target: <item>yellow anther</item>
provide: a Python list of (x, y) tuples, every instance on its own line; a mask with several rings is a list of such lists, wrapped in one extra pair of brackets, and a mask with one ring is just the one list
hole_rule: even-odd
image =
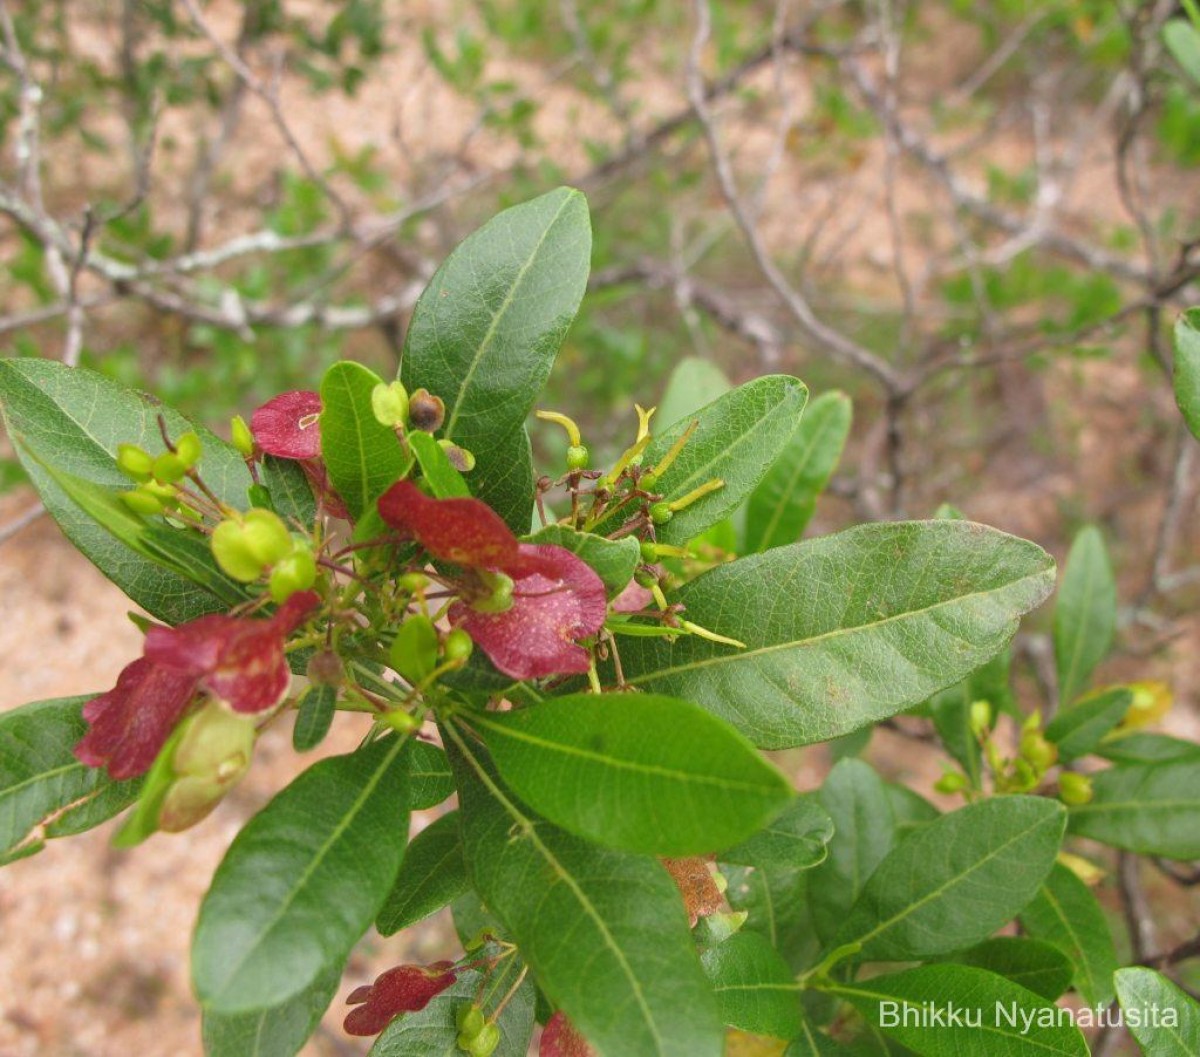
[(570, 417), (557, 412), (538, 410), (534, 413), (538, 419), (554, 423), (562, 427), (567, 432), (569, 443), (573, 446), (580, 446), (582, 442), (579, 427)]

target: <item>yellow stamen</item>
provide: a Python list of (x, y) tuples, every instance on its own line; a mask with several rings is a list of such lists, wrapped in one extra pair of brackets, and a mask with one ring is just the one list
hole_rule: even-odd
[(724, 487), (725, 482), (721, 478), (716, 478), (700, 486), (684, 496), (668, 503), (669, 509), (674, 512), (681, 510), (692, 504), (701, 498)]
[(655, 406), (647, 410), (643, 408), (639, 405), (635, 404), (635, 408), (639, 421), (638, 433), (636, 438), (639, 442), (644, 438), (649, 436), (650, 432), (650, 422), (657, 409)]
[(652, 439), (648, 435), (639, 440), (624, 452), (605, 476), (610, 488), (635, 458), (641, 455)]
[(671, 466), (698, 428), (699, 420), (693, 420), (660, 461), (651, 472), (658, 478)]
[(692, 634), (717, 643), (729, 645), (737, 648), (746, 649), (746, 644), (738, 640), (718, 634), (686, 620), (681, 620), (681, 627)]
[(554, 423), (562, 427), (567, 432), (569, 443), (573, 446), (580, 446), (582, 442), (579, 427), (570, 417), (557, 412), (538, 410), (534, 413), (538, 419)]

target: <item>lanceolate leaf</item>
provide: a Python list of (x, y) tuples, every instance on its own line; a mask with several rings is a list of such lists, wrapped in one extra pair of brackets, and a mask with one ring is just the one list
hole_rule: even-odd
[(816, 795), (810, 793), (798, 796), (761, 830), (744, 842), (719, 853), (718, 858), (722, 862), (755, 866), (775, 866), (808, 869), (823, 861), (827, 855), (827, 845), (834, 832), (834, 823)]
[(866, 960), (913, 960), (946, 953), (980, 942), (1008, 921), (1032, 899), (1055, 862), (1066, 822), (1062, 806), (1043, 797), (1006, 796), (970, 804), (910, 834), (879, 864), (831, 945), (861, 944), (860, 956)]
[(1146, 1057), (1193, 1057), (1200, 1052), (1200, 1005), (1159, 973), (1147, 968), (1129, 967), (1116, 972), (1116, 988), (1126, 1023)]
[(738, 932), (703, 955), (702, 960), (705, 970), (713, 984), (724, 1022), (729, 1026), (786, 1040), (793, 1038), (802, 1030), (802, 1020), (798, 986), (790, 969), (778, 952), (760, 935), (753, 932)]
[(817, 501), (838, 463), (850, 429), (852, 408), (849, 398), (843, 392), (824, 393), (808, 405), (790, 441), (750, 497), (746, 517), (746, 551), (762, 551), (798, 540), (814, 514)]
[(826, 779), (819, 793), (820, 801), (833, 820), (834, 833), (828, 844), (828, 857), (813, 871), (809, 903), (815, 929), (824, 942), (832, 940), (869, 878), (894, 845), (897, 838), (893, 809), (884, 783), (871, 766), (859, 760), (847, 759), (839, 762)]
[(157, 419), (161, 413), (172, 438), (193, 429), (201, 436), (204, 452), (200, 467), (206, 482), (223, 501), (244, 509), (251, 480), (243, 459), (231, 446), (191, 423), (170, 408), (91, 371), (48, 360), (13, 358), (0, 360), (0, 410), (24, 464), (45, 505), (71, 541), (138, 605), (172, 625), (223, 607), (221, 603), (176, 574), (124, 544), (80, 510), (48, 473), (22, 452), (23, 443), (64, 472), (108, 490), (130, 489), (133, 483), (116, 468), (117, 445), (121, 443), (138, 444), (154, 455), (164, 450)]
[(1125, 688), (1114, 688), (1090, 695), (1071, 707), (1060, 712), (1048, 725), (1045, 732), (1047, 739), (1057, 746), (1060, 760), (1067, 762), (1091, 753), (1126, 714), (1132, 700), (1132, 692)]
[[(1004, 978), (978, 968), (948, 964), (927, 966), (892, 975), (876, 977), (859, 984), (838, 984), (831, 990), (852, 1003), (871, 1023), (922, 1057), (1088, 1057), (1089, 1051), (1081, 1031), (1073, 1025), (1068, 1012)], [(945, 1018), (951, 1010), (958, 1010), (958, 1020), (930, 1020), (931, 1011), (940, 1011)]]
[(90, 807), (86, 825), (67, 826), (62, 833), (46, 832), (50, 836), (81, 832), (112, 817), (136, 800), (141, 780), (113, 783), (104, 770), (87, 767), (76, 759), (72, 750), (88, 729), (80, 711), (90, 696), (40, 701), (0, 714), (0, 857), (5, 857), (28, 840), (31, 851), (41, 847), (41, 837), (31, 836), (35, 828), (51, 819), (64, 823), (67, 810), (82, 822), (82, 813)]
[(1090, 803), (1072, 809), (1070, 827), (1072, 833), (1141, 854), (1183, 860), (1200, 859), (1200, 757), (1170, 763), (1113, 767), (1093, 775), (1094, 798)]
[(402, 740), (391, 736), (348, 755), (321, 760), (298, 777), (243, 828), (229, 849), (202, 904), (193, 943), (192, 967), (194, 987), (206, 1010), (222, 1015), (252, 1012), (281, 1005), (344, 964), (350, 950), (374, 918), (396, 876), (408, 833), (407, 758)]
[(289, 525), (307, 529), (312, 525), (316, 515), (316, 501), (307, 478), (298, 462), (267, 455), (262, 459), (261, 472), (264, 484), (268, 491), (275, 510)]
[(1149, 764), (1188, 760), (1200, 760), (1200, 744), (1167, 735), (1154, 733), (1135, 733), (1123, 735), (1103, 742), (1095, 749), (1096, 754), (1115, 763), (1128, 764)]
[[(519, 973), (519, 958), (509, 959), (507, 969), (499, 971), (489, 978), (481, 993), (482, 974), (473, 970), (460, 973), (456, 983), (438, 995), (422, 1010), (404, 1015), (395, 1021), (384, 1031), (370, 1051), (371, 1057), (462, 1057), (464, 1051), (457, 1046), (458, 1028), (456, 1022), (457, 1011), (479, 997), (487, 1014), (494, 1010)], [(492, 1057), (526, 1057), (534, 1026), (535, 988), (527, 978), (513, 995), (496, 1021), (500, 1034), (500, 1042)]]
[(816, 889), (806, 882), (813, 872), (800, 868), (772, 866), (746, 867), (722, 864), (721, 871), (728, 883), (726, 897), (732, 908), (748, 915), (742, 930), (760, 934), (783, 956), (793, 970), (797, 971), (811, 964), (818, 951), (809, 911), (811, 894)]
[(1074, 967), (1074, 987), (1092, 1008), (1107, 1006), (1114, 998), (1113, 975), (1118, 963), (1112, 936), (1103, 912), (1091, 890), (1067, 866), (1056, 864), (1037, 894), (1019, 915), (1022, 926), (1029, 936), (1054, 944), (1069, 957)]
[(786, 376), (766, 376), (740, 386), (658, 434), (644, 453), (643, 465), (653, 469), (694, 420), (699, 426), (679, 455), (659, 479), (656, 489), (668, 501), (678, 500), (714, 479), (721, 479), (723, 486), (690, 504), (657, 530), (658, 539), (667, 543), (683, 544), (736, 510), (758, 484), (767, 468), (788, 442), (796, 428), (807, 399), (807, 388), (797, 379)]
[(1175, 326), (1175, 351), (1173, 375), (1176, 400), (1186, 422), (1193, 435), (1200, 438), (1200, 311), (1193, 309), (1182, 314)]
[(511, 494), (506, 516), (515, 532), (528, 531), (532, 506), (531, 477), (526, 459), (523, 512), (514, 502), (514, 482), (500, 483), (514, 471), (512, 454), (524, 443), (523, 423), (544, 383), (585, 290), (590, 261), (591, 235), (586, 199), (578, 191), (562, 188), (503, 212), (462, 242), (440, 267), (417, 303), (407, 334), (400, 374), (409, 391), (421, 386), (445, 400), (447, 413), (442, 435), (472, 452), (478, 461), (470, 482), (473, 492), (491, 503), (500, 490)]
[(331, 482), (354, 519), (361, 517), (387, 488), (406, 473), (412, 461), (392, 429), (381, 424), (372, 411), (371, 394), (381, 379), (367, 368), (353, 361), (340, 361), (329, 367), (321, 381), (321, 451)]
[(408, 776), (410, 805), (413, 810), (424, 810), (435, 806), (446, 800), (454, 792), (454, 781), (446, 755), (439, 747), (423, 741), (412, 741), (407, 750), (409, 758), (409, 769)]
[(500, 782), (480, 748), (450, 726), (446, 734), (457, 750), (452, 756), (460, 791), (465, 857), (469, 874), (482, 899), (509, 931), (549, 1000), (563, 1009), (600, 1057), (719, 1057), (723, 1050), (722, 1032), (714, 998), (695, 951), (680, 897), (664, 868), (655, 860), (604, 849), (572, 836), (532, 814)]
[(996, 654), (1014, 633), (1019, 616), (1041, 602), (1053, 584), (1053, 562), (1040, 547), (968, 521), (932, 521), (865, 525), (836, 535), (779, 548), (714, 568), (683, 587), (673, 598), (686, 606), (688, 620), (746, 643), (744, 650), (689, 636), (669, 643), (659, 639), (623, 638), (620, 652), (626, 677), (642, 689), (693, 701), (728, 720), (759, 746), (778, 749), (832, 738), (910, 707), (964, 676)]
[(206, 1057), (291, 1057), (299, 1051), (317, 1026), (335, 994), (341, 981), (340, 968), (323, 976), (297, 995), (278, 1006), (253, 1012), (223, 1016), (205, 1010), (202, 1020), (202, 1038)]
[(1050, 943), (1021, 937), (1003, 936), (990, 939), (974, 947), (944, 959), (959, 964), (968, 965), (987, 970), (1025, 988), (1046, 999), (1053, 1001), (1063, 994), (1071, 984), (1074, 968), (1067, 955)]
[(551, 544), (563, 547), (575, 553), (590, 566), (600, 577), (610, 598), (614, 597), (629, 584), (640, 558), (639, 542), (635, 537), (628, 536), (615, 540), (585, 532), (579, 532), (562, 525), (550, 525), (528, 536), (528, 542), (539, 544)]
[(1054, 639), (1061, 704), (1068, 707), (1086, 686), (1091, 673), (1108, 652), (1115, 632), (1117, 603), (1115, 579), (1101, 535), (1096, 528), (1089, 526), (1081, 530), (1074, 540), (1066, 563), (1062, 586), (1055, 608)]
[(719, 720), (691, 704), (649, 693), (573, 694), (518, 711), (473, 714), (469, 722), (480, 731), (505, 782), (542, 815), (571, 832), (613, 847), (655, 855), (684, 856), (716, 851), (751, 835), (783, 808), (792, 794), (786, 781), (741, 735)]
[(406, 439), (421, 469), (424, 480), (429, 485), (432, 495), (438, 498), (468, 497), (471, 491), (462, 475), (450, 462), (448, 457), (431, 434), (411, 429)]
[(710, 361), (694, 357), (685, 357), (675, 366), (670, 375), (662, 398), (658, 403), (654, 424), (656, 429), (663, 430), (676, 424), (731, 390), (733, 386), (720, 367)]
[(421, 920), (450, 903), (469, 888), (463, 857), (458, 813), (454, 811), (439, 818), (416, 836), (409, 845), (392, 889), (376, 919), (377, 930), (384, 936), (391, 935)]

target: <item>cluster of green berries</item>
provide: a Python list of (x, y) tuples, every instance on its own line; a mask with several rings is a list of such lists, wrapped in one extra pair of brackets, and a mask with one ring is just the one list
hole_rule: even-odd
[(260, 579), (269, 568), (268, 591), (275, 602), (282, 603), (294, 593), (311, 588), (316, 580), (317, 566), (310, 539), (302, 535), (291, 533), (278, 515), (264, 508), (254, 508), (244, 513), (233, 513), (217, 525), (211, 537), (212, 552), (220, 568), (233, 579), (243, 583), (252, 583)]
[(479, 1005), (471, 1004), (460, 1007), (456, 1014), (456, 1024), (458, 1029), (457, 1044), (459, 1050), (473, 1057), (490, 1057), (497, 1048), (501, 1039), (499, 1028), (495, 1023), (486, 1019)]
[(174, 450), (153, 455), (137, 445), (125, 443), (118, 445), (117, 464), (119, 469), (138, 485), (133, 490), (122, 493), (121, 499), (133, 512), (146, 516), (154, 516), (179, 510), (196, 516), (181, 500), (179, 485), (198, 463), (202, 454), (201, 441), (195, 432), (189, 431), (177, 439)]

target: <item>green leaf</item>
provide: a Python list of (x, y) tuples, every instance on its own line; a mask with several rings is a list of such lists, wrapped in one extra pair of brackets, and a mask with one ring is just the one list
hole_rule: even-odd
[(1163, 26), (1163, 40), (1175, 60), (1196, 85), (1200, 85), (1200, 33), (1194, 25), (1182, 19), (1172, 19)]
[[(399, 377), (410, 391), (423, 386), (446, 402), (447, 413), (442, 436), (472, 452), (478, 460), (470, 481), (475, 494), (501, 511), (516, 533), (528, 531), (533, 494), (530, 466), (523, 424), (545, 382), (585, 290), (590, 263), (591, 235), (586, 199), (576, 190), (561, 188), (501, 213), (462, 242), (439, 268), (416, 305), (405, 342)], [(526, 470), (524, 482), (511, 480), (514, 471)]]
[(854, 758), (841, 761), (833, 768), (819, 791), (819, 798), (834, 824), (834, 833), (828, 845), (828, 857), (813, 871), (809, 899), (814, 928), (824, 943), (832, 940), (870, 877), (895, 844), (897, 838), (893, 809), (884, 783), (870, 765)]
[(1070, 833), (1140, 854), (1183, 860), (1200, 859), (1200, 759), (1185, 759), (1163, 764), (1115, 766), (1091, 776), (1095, 795), (1091, 802), (1071, 810)]
[(809, 910), (812, 888), (807, 882), (812, 872), (801, 868), (775, 866), (745, 867), (723, 864), (720, 868), (728, 883), (726, 896), (733, 910), (748, 914), (743, 930), (761, 935), (782, 955), (794, 971), (807, 967), (818, 953)]
[[(75, 758), (73, 750), (88, 730), (81, 708), (94, 695), (38, 701), (0, 714), (0, 857), (8, 858), (17, 847), (31, 854), (43, 847), (43, 838), (81, 832), (114, 816), (135, 801), (141, 784), (140, 778), (115, 784), (103, 769), (87, 767)], [(69, 814), (76, 820), (74, 826), (62, 825)], [(34, 834), (35, 828), (46, 825), (44, 835)], [(85, 826), (83, 813), (90, 806)]]
[(387, 488), (406, 474), (412, 462), (393, 430), (376, 420), (372, 407), (371, 393), (382, 380), (366, 367), (353, 361), (339, 361), (328, 368), (322, 380), (320, 390), (322, 405), (320, 424), (322, 456), (332, 484), (355, 521), (364, 514)]
[(827, 845), (834, 832), (834, 823), (815, 794), (803, 794), (794, 798), (788, 806), (762, 829), (747, 840), (718, 854), (720, 862), (754, 866), (776, 866), (808, 869), (823, 861), (827, 855)]
[(292, 998), (277, 1006), (247, 1013), (223, 1015), (205, 1009), (202, 1018), (202, 1040), (206, 1057), (294, 1057), (315, 1030), (336, 992), (341, 981), (340, 969), (324, 975)]
[(572, 694), (520, 710), (471, 714), (470, 723), (480, 730), (505, 783), (539, 813), (570, 832), (613, 847), (655, 855), (683, 856), (712, 852), (747, 838), (780, 812), (792, 794), (787, 782), (744, 738), (726, 724), (689, 703), (650, 693)]
[(329, 730), (336, 711), (337, 688), (326, 685), (314, 685), (307, 690), (299, 702), (298, 712), (293, 730), (293, 748), (298, 752), (307, 752), (318, 746), (325, 738)]
[[(1089, 1050), (1082, 1034), (1071, 1022), (1070, 1014), (1022, 987), (982, 969), (941, 963), (872, 979), (860, 984), (838, 984), (830, 990), (851, 1002), (872, 1024), (922, 1057), (1088, 1057)], [(929, 1022), (930, 1012), (958, 1009), (959, 1021)]]
[(896, 823), (897, 837), (900, 837), (937, 819), (941, 813), (935, 806), (908, 787), (895, 783), (884, 783)]
[(1015, 916), (1032, 899), (1054, 864), (1065, 826), (1065, 812), (1060, 804), (1039, 797), (1005, 796), (970, 804), (906, 836), (878, 866), (833, 940), (832, 947), (858, 943), (864, 960), (913, 960), (946, 953), (978, 943)]
[(629, 584), (640, 558), (639, 542), (634, 536), (628, 536), (613, 540), (590, 533), (576, 531), (563, 525), (548, 525), (526, 538), (532, 544), (550, 544), (562, 547), (577, 555), (593, 569), (604, 583), (608, 597), (613, 598)]
[(1155, 733), (1134, 733), (1112, 738), (1102, 743), (1096, 750), (1097, 754), (1115, 763), (1128, 764), (1141, 764), (1162, 763), (1200, 758), (1200, 743)]
[(1078, 532), (1070, 549), (1054, 614), (1054, 642), (1059, 684), (1059, 699), (1064, 707), (1069, 706), (1086, 686), (1092, 672), (1110, 649), (1116, 629), (1117, 601), (1115, 580), (1101, 534), (1094, 526), (1087, 526)]
[(965, 522), (931, 521), (864, 525), (836, 535), (779, 548), (716, 567), (685, 585), (671, 599), (685, 605), (690, 621), (746, 643), (744, 650), (689, 636), (670, 643), (655, 639), (631, 639), (621, 645), (621, 655), (626, 677), (641, 688), (692, 701), (728, 720), (761, 747), (780, 748), (830, 739), (917, 704), (992, 658), (1013, 635), (1020, 615), (1037, 605), (1053, 586), (1053, 561), (1037, 546), (983, 526)]
[(274, 509), (287, 523), (309, 529), (316, 519), (316, 502), (311, 486), (298, 461), (265, 455), (261, 464), (262, 479), (269, 493)]
[(1132, 701), (1132, 692), (1125, 688), (1115, 688), (1087, 696), (1071, 707), (1060, 712), (1046, 727), (1045, 734), (1048, 740), (1057, 745), (1060, 760), (1067, 762), (1089, 754), (1099, 745), (1101, 741), (1124, 717)]
[(1173, 372), (1174, 391), (1177, 403), (1188, 426), (1194, 436), (1200, 437), (1200, 310), (1192, 309), (1180, 315), (1174, 330), (1174, 344), (1175, 352)]
[(671, 372), (662, 399), (658, 402), (655, 421), (658, 427), (671, 427), (731, 390), (732, 384), (720, 367), (710, 361), (694, 357), (686, 357), (680, 361)]
[(407, 836), (406, 757), (403, 740), (391, 736), (350, 754), (320, 761), (301, 774), (242, 829), (228, 851), (201, 906), (192, 949), (192, 975), (196, 992), (205, 1009), (225, 1016), (280, 1006), (344, 963), (352, 947), (372, 921), (396, 877)]
[(794, 1039), (785, 1052), (784, 1057), (836, 1057), (848, 1054), (848, 1051), (830, 1038), (813, 1028), (806, 1020), (801, 1026), (801, 1031), (798, 1037)]
[(126, 388), (97, 373), (48, 360), (11, 358), (0, 360), (0, 412), (30, 478), (50, 513), (77, 548), (138, 605), (169, 624), (177, 624), (224, 607), (180, 575), (163, 569), (161, 563), (130, 548), (81, 511), (52, 477), (26, 454), (26, 446), (62, 472), (110, 491), (130, 488), (132, 484), (116, 466), (117, 444), (136, 443), (154, 455), (165, 450), (156, 420), (161, 413), (171, 437), (195, 429), (204, 447), (200, 469), (207, 484), (225, 503), (244, 510), (251, 479), (241, 455), (229, 445), (152, 398)]
[(974, 947), (943, 960), (988, 970), (1046, 999), (1053, 1001), (1063, 994), (1072, 983), (1073, 965), (1065, 953), (1050, 943), (1032, 939), (1007, 936), (991, 938)]
[(807, 388), (797, 379), (787, 376), (766, 376), (738, 387), (662, 432), (656, 434), (644, 454), (643, 466), (654, 468), (694, 420), (699, 423), (695, 433), (655, 486), (667, 502), (677, 500), (714, 479), (723, 480), (724, 486), (688, 505), (657, 530), (657, 539), (668, 544), (683, 544), (735, 511), (759, 483), (771, 463), (788, 442), (796, 428), (807, 399)]
[(434, 497), (439, 498), (468, 497), (471, 491), (461, 473), (450, 463), (449, 458), (431, 434), (412, 429), (405, 437), (421, 469), (423, 478), (429, 486)]
[(458, 811), (453, 811), (436, 820), (414, 838), (407, 849), (394, 885), (376, 919), (376, 927), (381, 935), (389, 936), (421, 920), (450, 903), (469, 888), (463, 857)]
[(1056, 864), (1038, 893), (1020, 914), (1021, 926), (1030, 937), (1051, 943), (1063, 951), (1074, 965), (1073, 985), (1089, 1006), (1095, 1008), (1107, 1006), (1114, 997), (1113, 974), (1118, 965), (1113, 939), (1103, 911), (1090, 889), (1067, 866)]
[(746, 516), (746, 552), (762, 551), (798, 540), (811, 519), (818, 499), (836, 468), (849, 433), (852, 415), (851, 400), (843, 393), (835, 391), (823, 394), (808, 406), (788, 444), (749, 498)]
[(799, 1034), (803, 1027), (798, 986), (788, 966), (780, 955), (762, 936), (752, 932), (740, 932), (703, 954), (702, 963), (713, 985), (724, 1023), (743, 1030), (787, 1040)]
[(972, 705), (977, 701), (983, 700), (991, 704), (994, 715), (1006, 709), (1010, 702), (1009, 681), (1009, 650), (1001, 651), (985, 665), (954, 686), (933, 696), (929, 703), (929, 711), (945, 750), (961, 765), (973, 788), (980, 789), (982, 781), (982, 761), (981, 746), (971, 726)]
[(500, 783), (483, 756), (452, 726), (446, 733), (458, 752), (452, 754), (460, 795), (467, 872), (482, 899), (510, 933), (547, 997), (565, 1012), (601, 1057), (718, 1057), (723, 1051), (723, 1036), (713, 994), (700, 966), (678, 891), (663, 867), (654, 860), (605, 849), (570, 835), (531, 814)]
[(412, 810), (426, 810), (444, 802), (454, 791), (454, 780), (445, 752), (440, 748), (425, 741), (412, 741), (408, 747), (409, 765), (409, 797)]
[(1193, 1057), (1200, 1052), (1200, 1004), (1155, 970), (1139, 967), (1121, 968), (1116, 974), (1116, 988), (1127, 1026), (1147, 1057)]
[[(519, 973), (519, 959), (509, 959), (506, 967), (490, 976), (485, 986), (483, 974), (474, 970), (460, 972), (456, 983), (433, 998), (424, 1009), (398, 1018), (382, 1033), (370, 1051), (370, 1057), (464, 1057), (457, 1044), (458, 1029), (455, 1020), (458, 1008), (470, 1004), (483, 987), (481, 998), (488, 1013), (494, 1010)], [(533, 1031), (536, 995), (534, 985), (527, 979), (516, 991), (496, 1021), (501, 1035), (500, 1043), (491, 1057), (526, 1057)]]

